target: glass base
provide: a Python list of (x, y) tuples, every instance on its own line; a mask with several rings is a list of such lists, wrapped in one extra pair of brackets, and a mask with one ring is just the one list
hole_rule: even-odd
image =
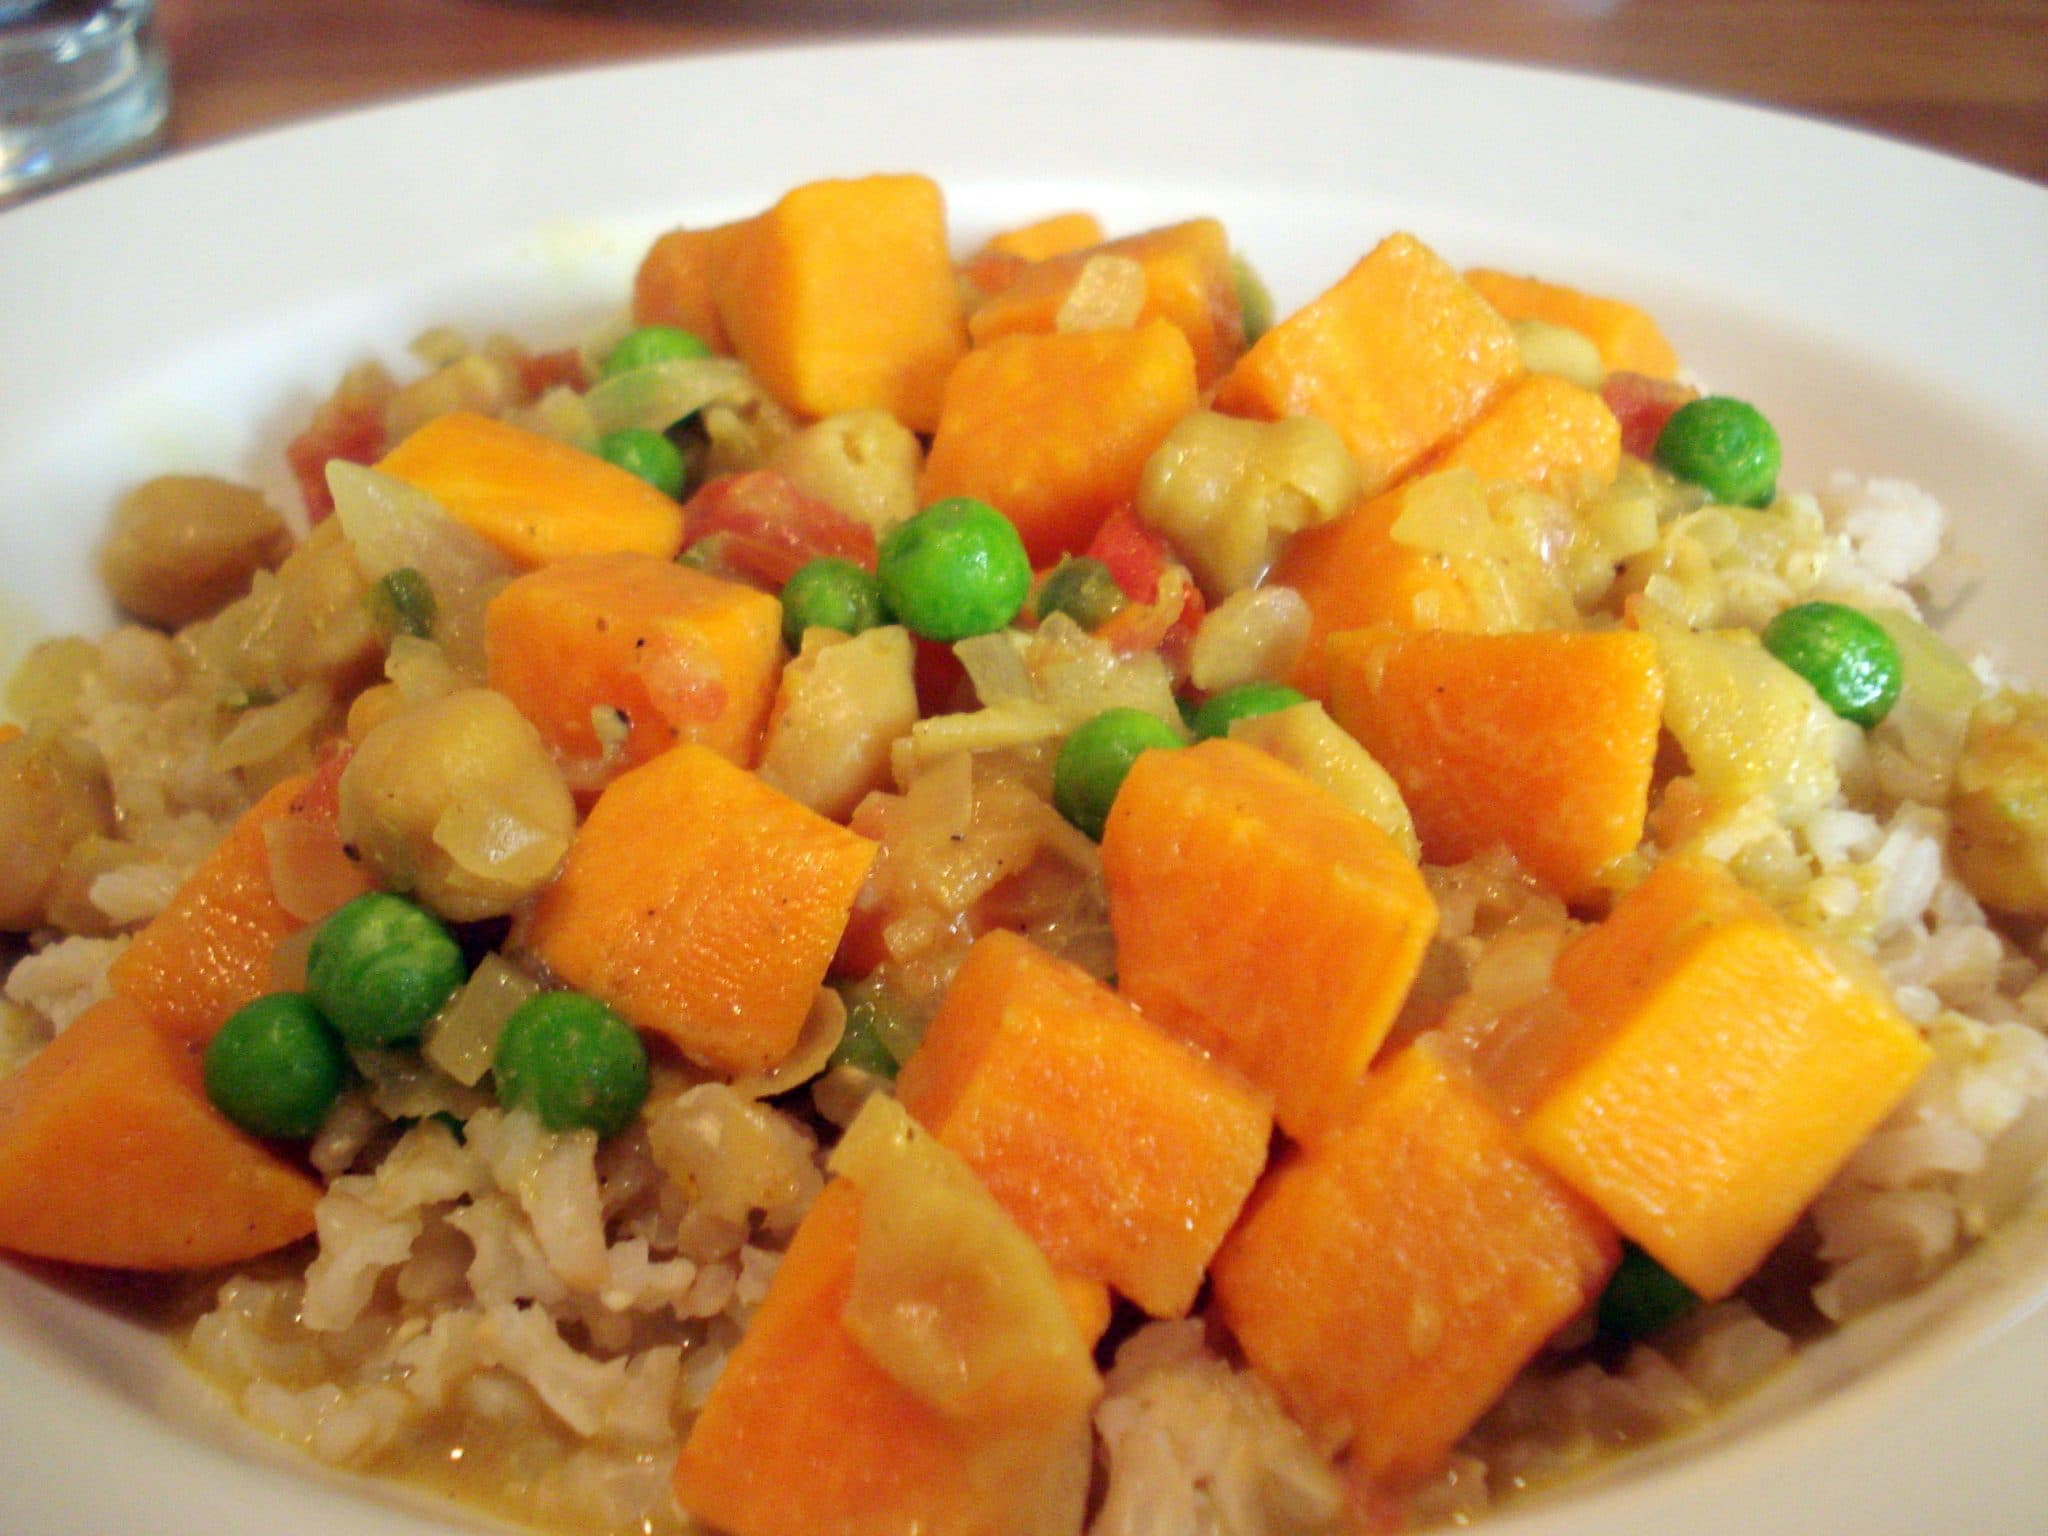
[(168, 69), (154, 22), (154, 0), (0, 0), (0, 204), (148, 149), (161, 136), (169, 105)]

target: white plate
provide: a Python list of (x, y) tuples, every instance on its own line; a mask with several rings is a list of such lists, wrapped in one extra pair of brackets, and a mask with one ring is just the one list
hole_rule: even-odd
[[(706, 57), (530, 80), (315, 122), (118, 175), (0, 216), (0, 545), (17, 643), (33, 622), (74, 627), (104, 618), (85, 557), (116, 488), (142, 474), (194, 467), (277, 478), (275, 446), (348, 363), (385, 356), (434, 320), (563, 340), (620, 303), (636, 252), (661, 227), (746, 213), (797, 180), (889, 168), (926, 170), (945, 184), (962, 245), (1007, 219), (1083, 205), (1124, 229), (1205, 212), (1220, 215), (1287, 304), (1309, 297), (1387, 230), (1410, 227), (1457, 262), (1506, 265), (1636, 297), (1658, 315), (1699, 374), (1763, 405), (1788, 439), (1787, 484), (1812, 484), (1832, 465), (1908, 477), (1947, 500), (1989, 572), (1956, 627), (2047, 677), (2048, 507), (2048, 191), (1909, 148), (1723, 103), (1548, 73), (1348, 50), (1187, 42), (1003, 40), (906, 43)], [(1502, 1536), (2030, 1534), (2047, 1528), (2048, 1233), (2038, 1224), (1966, 1264), (1928, 1298), (1849, 1332), (1701, 1439), (1630, 1460), (1615, 1475), (1497, 1521)], [(161, 1536), (447, 1532), (475, 1523), (372, 1485), (328, 1476), (240, 1430), (153, 1337), (17, 1268), (0, 1268), (0, 1531), (26, 1536), (149, 1530)]]

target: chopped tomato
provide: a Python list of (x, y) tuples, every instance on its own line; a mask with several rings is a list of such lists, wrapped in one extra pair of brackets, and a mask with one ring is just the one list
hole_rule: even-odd
[(1159, 580), (1166, 567), (1166, 546), (1164, 540), (1140, 521), (1133, 506), (1127, 503), (1118, 505), (1101, 523), (1085, 553), (1103, 563), (1131, 603), (1148, 604), (1156, 599)]
[(317, 408), (309, 424), (286, 448), (286, 460), (297, 481), (311, 522), (318, 523), (333, 512), (333, 502), (324, 473), (328, 462), (337, 459), (359, 464), (375, 464), (388, 444), (381, 405), (365, 402), (345, 402), (338, 398), (327, 401)]
[[(1129, 504), (1116, 507), (1100, 526), (1086, 553), (1103, 562), (1131, 604), (1101, 628), (1099, 635), (1117, 649), (1127, 652), (1157, 648), (1167, 652), (1170, 661), (1186, 650), (1207, 611), (1201, 592), (1183, 568), (1170, 560), (1167, 542), (1141, 522)], [(1170, 568), (1181, 570), (1182, 595), (1177, 609), (1164, 612), (1160, 598), (1161, 583)]]
[(308, 781), (291, 802), (288, 813), (291, 817), (319, 826), (334, 827), (339, 823), (339, 781), (352, 755), (353, 747), (345, 740), (337, 740), (323, 749), (308, 777)]
[(914, 636), (914, 679), (921, 718), (950, 713), (975, 706), (961, 701), (969, 696), (966, 671), (949, 644)]
[(580, 390), (590, 383), (580, 351), (572, 347), (541, 353), (522, 354), (515, 360), (521, 388), (527, 398), (535, 398), (558, 385)]
[(1620, 370), (1608, 375), (1601, 389), (1602, 398), (1614, 414), (1621, 429), (1623, 450), (1639, 459), (1650, 460), (1663, 425), (1680, 406), (1695, 398), (1697, 392), (1681, 383)]
[(693, 545), (706, 538), (718, 537), (718, 563), (733, 576), (777, 591), (805, 564), (822, 557), (843, 557), (873, 572), (876, 564), (876, 540), (870, 527), (803, 491), (776, 471), (760, 470), (720, 476), (706, 483), (685, 505), (686, 543)]

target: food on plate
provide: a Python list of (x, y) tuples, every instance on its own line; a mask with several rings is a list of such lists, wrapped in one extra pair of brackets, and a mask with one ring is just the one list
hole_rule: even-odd
[(1817, 1335), (1921, 1286), (2019, 1207), (2048, 1126), (2048, 701), (1948, 646), (1927, 621), (1941, 509), (1894, 480), (1789, 487), (1767, 408), (1698, 389), (1645, 309), (1547, 277), (1457, 267), (1410, 232), (1387, 234), (1303, 305), (1279, 311), (1215, 217), (1121, 232), (1070, 209), (964, 244), (930, 179), (898, 173), (802, 185), (750, 217), (654, 239), (612, 324), (568, 349), (430, 333), (407, 380), (371, 363), (346, 374), (289, 449), (304, 519), (227, 480), (165, 476), (114, 510), (102, 572), (133, 624), (40, 644), (10, 683), (0, 745), (0, 1248), (28, 1258), (143, 1272), (189, 1304), (185, 1351), (253, 1423), (331, 1464), (414, 1480), (559, 1532), (1306, 1536), (1459, 1522), (1739, 1397)]

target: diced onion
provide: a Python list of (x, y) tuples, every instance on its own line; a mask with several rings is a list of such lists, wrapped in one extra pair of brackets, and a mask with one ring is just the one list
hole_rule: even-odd
[(491, 1066), (500, 1032), (514, 1010), (540, 990), (536, 982), (496, 954), (486, 956), (466, 983), (427, 1025), (422, 1038), (421, 1053), (429, 1063), (467, 1087), (476, 1085)]

